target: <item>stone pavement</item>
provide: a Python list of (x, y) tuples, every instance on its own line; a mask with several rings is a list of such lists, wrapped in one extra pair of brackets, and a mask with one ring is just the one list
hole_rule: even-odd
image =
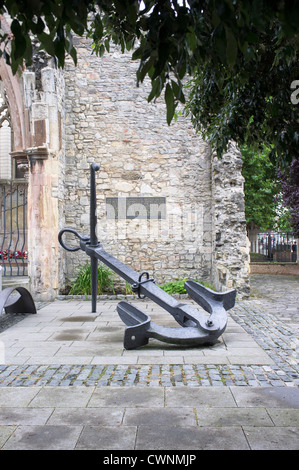
[[(188, 348), (174, 346), (151, 339), (148, 345), (136, 350), (126, 351), (123, 347), (124, 326), (116, 311), (117, 300), (106, 299), (98, 300), (97, 314), (91, 314), (90, 302), (82, 300), (59, 300), (51, 304), (41, 306), (36, 315), (20, 315), (11, 322), (6, 314), (0, 317), (0, 445), (0, 449), (51, 449), (156, 450), (245, 449), (299, 449), (299, 374), (298, 359), (299, 277), (252, 275), (252, 297), (247, 301), (238, 301), (230, 312), (227, 329), (217, 343), (210, 347)], [(167, 326), (177, 326), (172, 317), (149, 300), (131, 300), (147, 312), (155, 322)], [(183, 302), (193, 302), (184, 298)]]

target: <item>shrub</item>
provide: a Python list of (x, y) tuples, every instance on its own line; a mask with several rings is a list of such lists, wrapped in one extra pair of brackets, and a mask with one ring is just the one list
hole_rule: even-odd
[[(69, 293), (71, 295), (91, 295), (91, 267), (89, 262), (78, 271), (77, 277), (71, 284), (71, 289)], [(104, 266), (100, 265), (98, 268), (98, 281), (97, 294), (99, 295), (105, 292), (110, 292), (114, 293), (113, 281), (113, 277), (114, 273), (108, 268)]]
[[(187, 280), (187, 278), (183, 278), (185, 279), (179, 279), (175, 281), (171, 281), (162, 285), (159, 285), (160, 288), (169, 294), (187, 294), (187, 292), (185, 288), (184, 289), (184, 284)], [(200, 281), (195, 281), (198, 282), (204, 286), (214, 290), (213, 286), (209, 283)]]

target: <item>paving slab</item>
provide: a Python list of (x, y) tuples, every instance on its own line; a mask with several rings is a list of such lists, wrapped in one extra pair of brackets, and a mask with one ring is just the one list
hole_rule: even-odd
[(85, 408), (91, 398), (93, 390), (92, 388), (82, 387), (66, 387), (63, 386), (59, 387), (45, 387), (41, 388), (35, 396), (30, 402), (28, 406), (33, 407), (43, 407), (41, 408), (50, 407), (54, 407), (63, 408), (68, 407), (81, 408)]
[(124, 429), (120, 427), (112, 426), (98, 427), (100, 426), (86, 426), (83, 430), (77, 443), (76, 448), (78, 450), (124, 450), (122, 449), (131, 450), (135, 450), (137, 427), (133, 426), (128, 426)]
[(184, 408), (176, 407), (178, 408), (159, 408), (150, 407), (146, 408), (126, 408), (123, 423), (124, 425), (147, 426), (184, 426), (193, 426), (197, 427), (197, 421), (194, 407)]
[(260, 406), (272, 408), (286, 408), (299, 409), (299, 388), (271, 387), (262, 388), (264, 387), (246, 389), (239, 387), (231, 387), (232, 394), (238, 406), (247, 407), (256, 407)]
[(114, 388), (112, 387), (108, 388), (100, 387), (95, 389), (88, 403), (88, 407), (121, 407), (119, 406), (128, 407), (137, 407), (135, 408), (144, 407), (164, 407), (164, 389), (160, 387), (146, 388), (128, 387), (130, 388)]
[(124, 407), (114, 408), (97, 407), (89, 408), (83, 407), (81, 408), (56, 408), (52, 410), (47, 422), (46, 424), (68, 426), (75, 426), (79, 425), (84, 426), (90, 425), (97, 426), (109, 425), (110, 426), (119, 426), (122, 424), (124, 413)]
[(27, 449), (36, 450), (73, 450), (82, 431), (82, 426), (33, 426), (27, 425), (25, 426), (18, 426), (14, 432), (6, 442), (2, 448), (4, 450), (29, 450)]
[(211, 426), (223, 427), (232, 426), (269, 426), (273, 427), (274, 423), (265, 408), (246, 408), (224, 407), (220, 408), (212, 407), (198, 407), (196, 410), (197, 420), (198, 426), (204, 427)]
[(220, 428), (216, 427), (202, 428), (170, 426), (161, 426), (157, 427), (152, 425), (150, 426), (140, 426), (138, 430), (136, 445), (136, 449), (161, 451), (166, 449), (169, 450), (188, 450), (192, 449), (197, 450), (249, 450), (249, 446), (245, 437), (242, 429), (239, 427)]
[(246, 438), (252, 450), (299, 450), (299, 427), (276, 427), (272, 428), (268, 427), (251, 427), (245, 426), (244, 431)]
[(54, 408), (45, 408), (7, 407), (0, 407), (0, 426), (9, 425), (9, 426), (16, 425), (45, 425), (48, 421), (51, 415), (53, 414)]
[(299, 427), (299, 409), (294, 409), (292, 408), (288, 409), (284, 408), (280, 409), (276, 408), (267, 408), (267, 412), (274, 424), (274, 425), (279, 426)]
[(165, 401), (167, 407), (212, 407), (214, 408), (231, 407), (237, 406), (229, 387), (219, 387), (207, 388), (203, 387), (199, 388), (184, 388), (170, 387), (165, 389)]
[(39, 387), (28, 388), (30, 387), (7, 387), (1, 388), (0, 399), (0, 407), (11, 407), (20, 408), (27, 407), (40, 390)]
[(14, 426), (10, 425), (1, 425), (0, 428), (0, 449), (3, 449), (3, 447), (10, 437), (15, 431), (17, 428), (17, 426), (15, 424)]

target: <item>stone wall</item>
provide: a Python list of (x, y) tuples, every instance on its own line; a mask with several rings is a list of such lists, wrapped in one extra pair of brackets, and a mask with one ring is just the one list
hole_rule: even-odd
[(230, 147), (220, 160), (214, 156), (213, 162), (212, 189), (213, 195), (214, 227), (213, 225), (214, 241), (214, 246), (213, 253), (214, 257), (213, 270), (213, 275), (215, 286), (225, 285), (229, 288), (236, 288), (240, 297), (245, 297), (250, 293), (249, 280), (249, 268), (250, 258), (249, 254), (250, 246), (246, 231), (245, 209), (244, 198), (244, 179), (241, 174), (242, 164), (241, 155), (235, 144), (231, 143)]
[(62, 74), (50, 63), (43, 61), (43, 66), (38, 68), (38, 74), (34, 69), (25, 71), (22, 76), (24, 93), (24, 112), (27, 118), (28, 133), (27, 137), (28, 147), (23, 150), (24, 155), (28, 158), (29, 166), (28, 221), (28, 272), (30, 284), (30, 288), (35, 300), (48, 301), (54, 300), (58, 295), (60, 271), (58, 237), (60, 216), (63, 212), (62, 200), (64, 204), (63, 176), (64, 172), (64, 150), (62, 142), (62, 136), (63, 130), (61, 124), (64, 105), (63, 101), (64, 91)]
[[(154, 104), (146, 101), (149, 90), (148, 83), (137, 87), (135, 71), (138, 65), (116, 49), (100, 58), (91, 55), (90, 43), (85, 38), (77, 40), (78, 66), (68, 62), (64, 73), (65, 89), (65, 145), (64, 206), (60, 213), (60, 221), (82, 233), (89, 233), (89, 168), (92, 161), (99, 163), (101, 168), (97, 175), (98, 236), (106, 250), (138, 271), (147, 270), (159, 283), (181, 277), (212, 281), (218, 286), (236, 286), (244, 293), (248, 288), (247, 242), (244, 222), (244, 205), (238, 151), (233, 147), (222, 162), (215, 162), (209, 147), (196, 133), (188, 120), (179, 116), (178, 121), (168, 126), (163, 99)], [(87, 260), (85, 253), (61, 253), (63, 260), (61, 267), (66, 284), (75, 276), (76, 268)], [(143, 215), (145, 198), (158, 198), (166, 200), (166, 211), (160, 219), (156, 217), (148, 219)], [(126, 198), (134, 198), (135, 205), (113, 218), (113, 209), (107, 205), (107, 198), (118, 198), (120, 212)]]

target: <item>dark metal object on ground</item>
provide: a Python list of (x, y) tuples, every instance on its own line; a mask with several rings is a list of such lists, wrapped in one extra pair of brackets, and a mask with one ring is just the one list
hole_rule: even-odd
[[(8, 287), (0, 292), (0, 315), (4, 307), (5, 313), (33, 313), (33, 314), (37, 313), (35, 305), (32, 297), (30, 293), (26, 288), (22, 287)], [(15, 290), (16, 295), (12, 295)]]
[[(152, 322), (149, 316), (137, 308), (125, 302), (121, 302), (117, 309), (121, 318), (127, 326), (125, 333), (124, 344), (125, 348), (130, 349), (147, 344), (149, 338), (153, 337), (163, 341), (178, 344), (194, 345), (215, 343), (226, 327), (227, 321), (227, 310), (233, 307), (235, 302), (236, 291), (232, 290), (222, 293), (215, 292), (194, 281), (186, 281), (185, 287), (191, 298), (201, 306), (210, 315), (208, 316), (188, 304), (183, 304), (165, 292), (155, 284), (154, 279), (150, 279), (148, 272), (138, 273), (105, 251), (96, 236), (96, 197), (95, 172), (99, 170), (99, 165), (92, 163), (90, 171), (91, 175), (90, 228), (90, 236), (82, 235), (72, 228), (65, 228), (60, 231), (58, 237), (61, 246), (68, 251), (84, 250), (91, 259), (92, 305), (92, 312), (96, 312), (97, 288), (97, 264), (99, 260), (132, 285), (132, 291), (138, 292), (138, 298), (148, 297), (171, 314), (182, 328), (168, 328), (159, 326)], [(73, 248), (65, 244), (61, 236), (67, 232), (74, 234), (79, 240), (79, 246)]]

